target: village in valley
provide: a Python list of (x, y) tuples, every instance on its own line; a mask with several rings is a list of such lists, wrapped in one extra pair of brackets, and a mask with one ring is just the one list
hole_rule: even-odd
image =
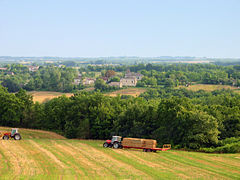
[[(142, 74), (133, 72), (129, 72), (131, 71), (128, 69), (125, 74), (124, 77), (119, 78), (119, 82), (117, 81), (111, 81), (114, 77), (118, 77), (114, 71), (111, 73), (106, 72), (106, 74), (104, 74), (108, 76), (102, 76), (98, 77), (98, 78), (103, 80), (107, 85), (119, 88), (126, 87), (134, 87), (138, 84), (136, 83), (141, 80), (143, 76)], [(87, 77), (83, 78), (81, 73), (79, 73), (77, 78), (74, 79), (74, 84), (77, 85), (82, 84), (88, 86), (90, 85), (94, 85), (96, 78), (91, 78)], [(107, 70), (110, 71), (112, 70)]]

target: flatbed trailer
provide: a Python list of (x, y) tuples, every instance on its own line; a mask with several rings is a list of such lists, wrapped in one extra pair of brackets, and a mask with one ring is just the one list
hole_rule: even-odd
[[(145, 152), (150, 152), (165, 151), (171, 149), (171, 144), (164, 144), (162, 148), (156, 148), (156, 144), (156, 140), (152, 140), (154, 141), (154, 146), (146, 146), (146, 143), (141, 144), (137, 143), (122, 143), (122, 137), (120, 136), (112, 136), (112, 140), (107, 140), (103, 143), (103, 147), (108, 148), (112, 148), (119, 149), (117, 148), (134, 149), (141, 149)], [(131, 139), (129, 138), (125, 138), (125, 140), (127, 139)], [(137, 139), (135, 138), (130, 138), (133, 139)], [(141, 139), (139, 140), (143, 140), (145, 139)], [(151, 139), (150, 141), (152, 141)], [(145, 140), (146, 142), (146, 139)]]
[(145, 152), (153, 152), (162, 151), (166, 151), (172, 148), (168, 145), (164, 145), (163, 148), (150, 148), (138, 147), (126, 146), (122, 146), (122, 148), (131, 149), (141, 149)]

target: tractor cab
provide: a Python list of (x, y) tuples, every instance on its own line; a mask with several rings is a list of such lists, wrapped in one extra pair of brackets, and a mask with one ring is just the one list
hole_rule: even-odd
[(121, 136), (112, 136), (111, 144), (112, 143), (117, 142), (121, 142), (122, 138)]
[(121, 143), (122, 137), (120, 136), (112, 136), (112, 139), (110, 140), (106, 140), (106, 142), (104, 142), (103, 147), (108, 148), (106, 147), (121, 148), (122, 147)]
[(11, 137), (13, 137), (17, 132), (18, 134), (18, 129), (16, 128), (12, 128), (11, 131)]

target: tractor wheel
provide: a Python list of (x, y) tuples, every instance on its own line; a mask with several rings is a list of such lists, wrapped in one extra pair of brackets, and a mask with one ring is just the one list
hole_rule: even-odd
[(15, 140), (21, 140), (21, 135), (19, 134), (15, 134), (14, 137)]
[(3, 136), (3, 140), (9, 140), (9, 136), (5, 135)]
[(120, 144), (117, 142), (116, 141), (113, 145), (113, 148), (116, 149), (120, 148)]
[(107, 142), (106, 141), (103, 145), (103, 147), (107, 148), (109, 146)]

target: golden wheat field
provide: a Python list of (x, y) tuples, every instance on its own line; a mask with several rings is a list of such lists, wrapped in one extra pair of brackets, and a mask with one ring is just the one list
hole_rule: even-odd
[(52, 99), (60, 96), (65, 95), (68, 97), (72, 96), (74, 94), (70, 93), (63, 93), (59, 92), (45, 91), (31, 91), (27, 93), (31, 94), (33, 96), (33, 100), (34, 102), (38, 102), (40, 103), (48, 101)]
[(123, 89), (115, 91), (108, 93), (106, 93), (106, 95), (114, 97), (118, 95), (130, 95), (136, 97), (140, 95), (140, 94), (145, 92), (147, 90), (143, 88), (125, 88), (127, 89)]

